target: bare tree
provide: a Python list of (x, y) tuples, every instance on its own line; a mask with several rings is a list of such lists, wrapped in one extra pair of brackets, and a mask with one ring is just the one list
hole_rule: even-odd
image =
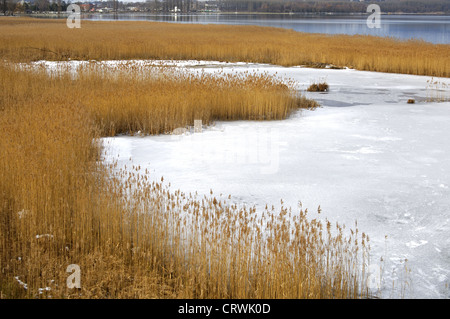
[(2, 10), (4, 15), (6, 15), (7, 9), (7, 4), (6, 0), (3, 0), (2, 3)]
[(8, 9), (11, 15), (13, 15), (17, 7), (19, 1), (17, 0), (10, 0), (8, 5)]
[(2, 9), (1, 10), (5, 16), (8, 15), (13, 15), (18, 5), (18, 0), (2, 0), (2, 6), (1, 4)]
[(38, 9), (40, 12), (44, 11), (48, 11), (49, 9), (49, 0), (36, 0), (36, 3), (38, 7)]

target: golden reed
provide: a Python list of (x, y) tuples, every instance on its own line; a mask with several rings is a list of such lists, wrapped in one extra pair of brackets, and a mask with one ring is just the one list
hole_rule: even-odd
[[(136, 167), (126, 171), (101, 161), (101, 136), (140, 131), (148, 133), (162, 133), (174, 127), (187, 125), (199, 115), (206, 122), (214, 120), (248, 119), (258, 115), (263, 119), (282, 118), (300, 107), (310, 107), (313, 103), (295, 94), (289, 87), (263, 75), (191, 75), (165, 68), (147, 69), (149, 73), (129, 72), (131, 65), (112, 72), (102, 72), (95, 67), (83, 67), (76, 75), (66, 72), (49, 75), (47, 71), (8, 64), (0, 64), (0, 297), (5, 298), (358, 298), (368, 296), (365, 268), (368, 264), (368, 236), (353, 231), (347, 236), (342, 226), (312, 217), (303, 209), (292, 210), (284, 207), (257, 212), (254, 207), (238, 207), (226, 198), (211, 195), (203, 197), (172, 190), (162, 182), (150, 182), (147, 173)], [(72, 264), (80, 265), (81, 273), (81, 289), (68, 289), (66, 267)]]
[(302, 65), (319, 65), (330, 64), (362, 70), (448, 77), (450, 76), (450, 45), (429, 43), (422, 41), (401, 41), (389, 38), (355, 35), (330, 35), (301, 33), (286, 29), (254, 26), (205, 25), (160, 23), (141, 21), (126, 21), (102, 22), (82, 21), (80, 29), (68, 29), (65, 20), (60, 20), (21, 18), (0, 18), (0, 58), (15, 61), (78, 59), (82, 60), (153, 59), (179, 59), (216, 60), (234, 62), (238, 61), (276, 64), (285, 66)]

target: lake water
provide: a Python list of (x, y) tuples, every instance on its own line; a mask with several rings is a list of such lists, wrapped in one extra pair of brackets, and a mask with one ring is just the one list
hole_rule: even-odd
[[(369, 28), (366, 22), (370, 14), (362, 15), (313, 15), (291, 14), (251, 14), (200, 13), (196, 14), (119, 14), (117, 20), (139, 20), (181, 23), (216, 24), (247, 25), (253, 25), (286, 28), (301, 32), (335, 34), (346, 34), (353, 35), (358, 34), (391, 37), (402, 39), (419, 39), (434, 43), (450, 44), (450, 16), (430, 15), (381, 15), (381, 28)], [(115, 20), (113, 14), (95, 14), (91, 15), (83, 15), (82, 19), (97, 20)]]

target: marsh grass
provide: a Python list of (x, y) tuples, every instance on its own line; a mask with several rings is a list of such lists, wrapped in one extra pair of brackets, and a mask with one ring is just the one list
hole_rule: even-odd
[(424, 75), (443, 77), (450, 77), (450, 46), (443, 44), (433, 44), (422, 41), (401, 41), (389, 38), (357, 35), (330, 35), (301, 33), (286, 29), (254, 26), (206, 25), (158, 23), (139, 21), (96, 22), (83, 20), (80, 29), (68, 29), (64, 20), (21, 18), (0, 18), (0, 25), (2, 29), (0, 36), (0, 58), (12, 61), (23, 62), (42, 60), (127, 60), (134, 59), (215, 60), (231, 62), (245, 62), (268, 63), (286, 66), (303, 65), (315, 67), (331, 67), (336, 68), (347, 67), (362, 70)]
[(329, 85), (325, 82), (320, 82), (318, 83), (314, 83), (310, 85), (307, 89), (308, 92), (328, 92), (329, 90)]
[[(81, 68), (75, 76), (69, 72), (50, 74), (44, 70), (30, 70), (1, 64), (0, 70), (0, 260), (2, 297), (18, 297), (18, 292), (29, 298), (361, 298), (369, 295), (362, 269), (368, 264), (369, 238), (356, 229), (349, 231), (301, 208), (293, 210), (285, 207), (257, 212), (255, 208), (240, 207), (212, 193), (208, 196), (182, 193), (161, 182), (150, 181), (149, 172), (133, 166), (118, 170), (116, 163), (108, 164), (101, 160), (101, 137), (141, 130), (149, 134), (164, 133), (200, 117), (205, 123), (214, 120), (248, 119), (258, 115), (267, 120), (283, 118), (309, 100), (295, 94), (289, 87), (263, 75), (191, 75), (164, 68), (154, 68), (146, 73), (130, 71), (126, 68), (113, 72), (100, 72), (94, 67)], [(75, 263), (81, 267), (81, 289), (68, 289), (66, 267)]]
[(111, 68), (99, 63), (90, 63), (81, 65), (76, 68), (64, 64), (48, 70), (45, 66), (23, 65), (17, 68), (34, 72), (46, 72), (56, 81), (62, 81), (67, 99), (76, 99), (79, 106), (87, 110), (100, 130), (102, 136), (114, 136), (118, 134), (171, 134), (175, 128), (193, 126), (196, 119), (207, 125), (215, 121), (250, 120), (283, 120), (294, 111), (304, 108), (313, 108), (319, 106), (316, 102), (306, 98), (294, 90), (295, 83), (289, 80), (283, 81), (266, 73), (261, 74), (245, 72), (241, 73), (219, 71), (211, 73), (200, 71), (190, 72), (171, 67), (163, 66), (141, 65), (130, 62), (125, 62)]
[(443, 102), (450, 101), (450, 91), (449, 93), (450, 84), (445, 82), (445, 80), (439, 80), (432, 78), (429, 80), (427, 80), (427, 84), (426, 88), (427, 96), (426, 101), (429, 102)]

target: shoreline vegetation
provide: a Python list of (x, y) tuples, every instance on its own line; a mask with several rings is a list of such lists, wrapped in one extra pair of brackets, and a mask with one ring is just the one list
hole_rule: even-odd
[(114, 21), (104, 22), (83, 20), (81, 29), (68, 29), (64, 20), (25, 18), (0, 18), (0, 25), (3, 31), (0, 35), (0, 59), (16, 62), (26, 62), (40, 60), (128, 60), (132, 59), (181, 60), (212, 60), (217, 61), (267, 63), (284, 66), (309, 66), (330, 64), (339, 67), (347, 67), (360, 70), (444, 77), (450, 77), (450, 45), (442, 44), (434, 44), (416, 40), (402, 41), (389, 38), (355, 35), (333, 35), (300, 33), (291, 30), (269, 27), (217, 25), (179, 24), (141, 21)]
[[(0, 63), (0, 249), (0, 287), (2, 298), (296, 298), (368, 298), (367, 271), (369, 264), (369, 237), (355, 228), (350, 232), (342, 225), (334, 225), (301, 207), (276, 209), (268, 207), (262, 212), (230, 202), (228, 197), (212, 193), (203, 197), (171, 189), (165, 182), (150, 182), (147, 171), (143, 172), (139, 167), (117, 170), (115, 163), (107, 164), (102, 161), (101, 137), (141, 130), (150, 134), (190, 123), (191, 115), (207, 121), (213, 119), (250, 119), (253, 114), (266, 115), (264, 119), (285, 118), (292, 110), (316, 104), (293, 93), (288, 84), (263, 75), (201, 74), (194, 76), (164, 67), (141, 70), (125, 65), (118, 70), (107, 71), (89, 67), (79, 70), (76, 76), (68, 71), (49, 74), (47, 70)], [(82, 276), (81, 289), (69, 289), (66, 285), (68, 265), (80, 266)]]

